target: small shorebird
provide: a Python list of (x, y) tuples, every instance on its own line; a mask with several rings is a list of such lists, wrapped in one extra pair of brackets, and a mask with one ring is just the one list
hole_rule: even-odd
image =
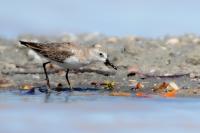
[(26, 46), (30, 48), (40, 55), (44, 57), (48, 60), (50, 61), (43, 63), (43, 67), (47, 82), (47, 87), (48, 85), (49, 89), (48, 91), (50, 91), (50, 85), (49, 80), (46, 69), (46, 65), (52, 62), (60, 66), (65, 69), (66, 73), (66, 79), (68, 84), (71, 89), (72, 91), (72, 89), (68, 76), (69, 71), (73, 69), (73, 70), (78, 69), (81, 67), (86, 66), (92, 63), (97, 62), (102, 62), (106, 65), (110, 65), (112, 67), (117, 70), (117, 67), (112, 64), (108, 59), (108, 57), (107, 53), (104, 52), (97, 48), (93, 47), (82, 47), (73, 43), (69, 42), (57, 43), (39, 43), (24, 41), (20, 41), (21, 44)]

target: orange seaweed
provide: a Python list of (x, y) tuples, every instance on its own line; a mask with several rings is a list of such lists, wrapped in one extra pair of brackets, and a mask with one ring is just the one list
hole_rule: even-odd
[(140, 92), (136, 92), (138, 93), (134, 94), (138, 97), (142, 97), (145, 96), (144, 93)]
[(166, 97), (176, 97), (176, 90), (172, 90), (174, 91), (167, 92), (162, 96)]

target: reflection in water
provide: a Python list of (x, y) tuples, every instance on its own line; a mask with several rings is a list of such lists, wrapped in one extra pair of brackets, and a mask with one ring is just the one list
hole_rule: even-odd
[[(25, 133), (27, 132), (31, 133), (40, 132), (73, 132), (77, 133), (81, 132), (93, 132), (97, 133), (108, 132), (146, 132), (151, 133), (160, 132), (165, 133), (172, 132), (176, 133), (189, 132), (198, 132), (200, 123), (199, 115), (200, 109), (200, 99), (179, 98), (173, 99), (151, 98), (121, 97), (112, 97), (105, 94), (99, 94), (96, 92), (73, 92), (69, 97), (66, 93), (58, 94), (52, 94), (48, 100), (48, 104), (44, 102), (44, 94), (28, 95), (15, 95), (18, 93), (12, 92), (0, 92), (0, 119), (1, 121), (0, 132), (12, 133), (17, 132)], [(68, 102), (65, 102), (66, 95), (68, 98)]]

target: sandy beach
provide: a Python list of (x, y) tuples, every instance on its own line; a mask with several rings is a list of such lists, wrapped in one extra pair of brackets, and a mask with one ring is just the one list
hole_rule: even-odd
[[(74, 87), (97, 87), (100, 89), (105, 89), (105, 86), (97, 85), (105, 82), (109, 83), (113, 82), (115, 85), (112, 89), (119, 91), (127, 91), (133, 93), (134, 84), (141, 83), (142, 87), (140, 87), (138, 91), (150, 94), (155, 94), (164, 92), (164, 89), (157, 92), (151, 90), (155, 89), (160, 84), (174, 82), (178, 87), (177, 96), (199, 96), (200, 93), (199, 88), (200, 64), (200, 57), (199, 53), (200, 47), (200, 37), (193, 34), (187, 34), (180, 36), (166, 36), (158, 38), (147, 38), (136, 36), (126, 36), (122, 37), (112, 36), (108, 36), (101, 34), (90, 33), (86, 34), (79, 34), (75, 35), (71, 34), (66, 34), (62, 36), (45, 36), (23, 35), (20, 36), (16, 39), (5, 39), (1, 38), (0, 43), (0, 68), (1, 72), (0, 81), (0, 86), (3, 90), (9, 88), (18, 89), (25, 84), (29, 84), (34, 87), (42, 86), (46, 84), (45, 78), (43, 72), (42, 63), (46, 61), (33, 51), (20, 45), (18, 40), (25, 40), (39, 42), (66, 42), (68, 41), (77, 43), (78, 45), (91, 46), (95, 44), (106, 50), (109, 55), (110, 60), (118, 67), (117, 71), (98, 63), (90, 66), (80, 71), (72, 71), (69, 76)], [(55, 87), (60, 83), (64, 88), (67, 87), (65, 79), (65, 73), (62, 69), (53, 64), (48, 66), (48, 69), (52, 86)]]

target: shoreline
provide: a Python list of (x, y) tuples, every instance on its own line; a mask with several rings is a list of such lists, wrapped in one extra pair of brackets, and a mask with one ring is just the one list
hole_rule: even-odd
[[(95, 44), (99, 45), (106, 50), (109, 55), (110, 60), (120, 68), (117, 72), (100, 64), (96, 64), (88, 67), (86, 72), (82, 73), (72, 72), (69, 76), (74, 86), (89, 86), (90, 88), (92, 82), (115, 82), (117, 90), (126, 90), (131, 89), (132, 79), (136, 83), (140, 83), (144, 86), (139, 91), (150, 94), (157, 94), (151, 91), (155, 86), (165, 82), (169, 83), (174, 81), (180, 89), (177, 92), (177, 96), (185, 97), (190, 96), (200, 96), (200, 53), (199, 55), (200, 47), (200, 37), (193, 34), (188, 34), (181, 36), (168, 36), (154, 39), (135, 36), (119, 37), (113, 37), (100, 34), (89, 34), (73, 35), (69, 34), (58, 37), (51, 37), (28, 35), (18, 36), (19, 40), (25, 40), (43, 42), (63, 42), (70, 41), (75, 42), (81, 45), (91, 46), (91, 45)], [(45, 83), (42, 66), (44, 59), (40, 57), (32, 51), (24, 47), (20, 46), (16, 39), (12, 40), (1, 38), (0, 43), (0, 88), (9, 88), (9, 84), (11, 86), (18, 87), (24, 84), (35, 84), (44, 85)], [(56, 74), (50, 74), (51, 83), (55, 86), (60, 83), (65, 86), (66, 84), (63, 71), (58, 66), (52, 65), (48, 67), (48, 71)], [(101, 75), (102, 73), (110, 75), (110, 76)], [(183, 75), (178, 77), (173, 77), (175, 75)], [(2, 87), (7, 83), (8, 87)], [(172, 75), (172, 77), (167, 77), (167, 75)], [(93, 73), (98, 71), (100, 74)], [(151, 77), (147, 77), (147, 75), (151, 75)], [(189, 74), (186, 77), (185, 74)], [(126, 76), (132, 74), (131, 76)]]

